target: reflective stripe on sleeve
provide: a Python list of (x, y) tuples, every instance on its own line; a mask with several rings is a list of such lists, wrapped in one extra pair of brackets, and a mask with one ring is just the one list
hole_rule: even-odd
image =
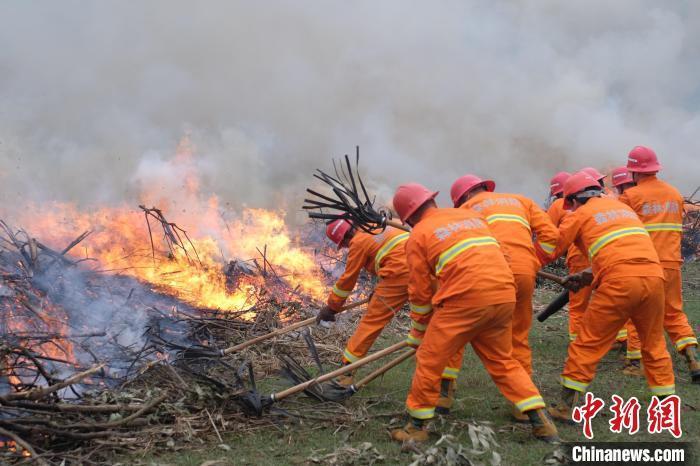
[(588, 249), (589, 257), (593, 258), (602, 248), (616, 240), (627, 236), (636, 235), (644, 235), (648, 236), (646, 229), (638, 227), (631, 227), (629, 228), (622, 228), (608, 233), (597, 239)]
[(350, 295), (351, 291), (347, 291), (340, 288), (336, 285), (334, 285), (332, 289), (332, 292), (337, 296), (341, 298), (346, 298)]
[(538, 241), (539, 246), (548, 254), (552, 254), (556, 248), (553, 244), (540, 241)]
[(683, 230), (683, 225), (680, 223), (649, 223), (645, 225), (645, 229), (649, 232), (667, 231), (682, 232)]
[(526, 227), (530, 231), (531, 227), (529, 223), (524, 217), (518, 215), (512, 214), (494, 214), (486, 217), (487, 223), (492, 224), (498, 222), (514, 222), (519, 223)]
[(439, 275), (445, 266), (451, 261), (465, 251), (474, 247), (485, 246), (495, 246), (499, 247), (499, 244), (496, 239), (490, 236), (486, 236), (482, 237), (478, 237), (462, 240), (446, 250), (440, 255), (436, 267), (436, 275)]
[(375, 257), (375, 271), (379, 272), (381, 261), (397, 246), (403, 242), (407, 241), (409, 237), (409, 233), (404, 233), (397, 236), (388, 241), (380, 248)]

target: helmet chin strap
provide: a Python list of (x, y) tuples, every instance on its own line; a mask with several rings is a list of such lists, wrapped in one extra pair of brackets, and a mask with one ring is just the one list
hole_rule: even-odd
[(595, 197), (599, 197), (602, 195), (602, 191), (598, 188), (594, 188), (592, 189), (588, 189), (576, 194), (574, 197), (574, 199), (581, 203), (581, 201)]

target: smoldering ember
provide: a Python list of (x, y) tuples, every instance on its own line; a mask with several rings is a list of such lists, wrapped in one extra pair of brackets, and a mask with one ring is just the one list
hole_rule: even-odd
[(592, 442), (607, 443), (610, 451), (647, 455), (650, 464), (693, 464), (692, 442), (700, 429), (700, 351), (700, 160), (696, 149), (700, 123), (700, 7), (692, 2), (522, 2), (280, 1), (276, 2), (153, 0), (138, 2), (2, 2), (0, 15), (0, 464), (83, 465), (490, 465), (577, 464), (570, 447)]

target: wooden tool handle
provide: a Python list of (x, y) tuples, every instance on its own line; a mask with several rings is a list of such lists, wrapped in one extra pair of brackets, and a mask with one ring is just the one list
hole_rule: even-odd
[(315, 378), (271, 395), (270, 397), (272, 401), (278, 401), (289, 396), (302, 391), (313, 385), (325, 382), (339, 376), (353, 371), (358, 368), (370, 363), (387, 355), (397, 351), (407, 346), (404, 340), (389, 347), (367, 356), (351, 364), (342, 367), (326, 374), (321, 375)]
[(369, 374), (358, 382), (354, 384), (355, 391), (360, 389), (375, 379), (401, 363), (406, 360), (414, 356), (416, 352), (416, 349), (412, 348), (410, 350), (402, 354), (395, 358), (385, 365), (377, 369)]
[(387, 220), (386, 225), (390, 226), (410, 233), (411, 229), (408, 225), (405, 225), (396, 221), (391, 220)]
[[(225, 355), (237, 352), (261, 342), (312, 324), (316, 322), (316, 317), (311, 317), (309, 318), (288, 326), (274, 330), (270, 333), (259, 336), (223, 350), (221, 355)], [(343, 307), (341, 312), (348, 310), (353, 309), (369, 302), (369, 297), (358, 301), (356, 301)]]
[(563, 286), (565, 277), (562, 277), (558, 275), (543, 271), (539, 271), (538, 270), (537, 275), (542, 278), (553, 281)]

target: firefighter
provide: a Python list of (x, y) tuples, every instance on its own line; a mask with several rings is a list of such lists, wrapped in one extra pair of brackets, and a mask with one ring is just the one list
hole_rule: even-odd
[(626, 166), (621, 166), (613, 169), (610, 175), (613, 187), (617, 190), (618, 198), (628, 189), (636, 185), (631, 175)]
[[(584, 313), (588, 305), (592, 291), (591, 286), (585, 286), (576, 291), (569, 291), (569, 341), (575, 340)], [(571, 174), (564, 172), (560, 172), (551, 179), (550, 186), (550, 194), (557, 199), (549, 206), (548, 213), (555, 226), (559, 226), (565, 217), (569, 212), (564, 207), (564, 202), (563, 195), (565, 182), (571, 177)], [(589, 268), (590, 264), (585, 255), (573, 244), (567, 252), (566, 259), (567, 268), (570, 274), (579, 273)]]
[[(384, 328), (408, 300), (408, 271), (405, 248), (409, 233), (388, 227), (383, 233), (371, 234), (356, 230), (347, 220), (336, 220), (328, 225), (326, 231), (327, 237), (337, 245), (339, 249), (349, 248), (344, 272), (334, 285), (328, 296), (327, 305), (321, 309), (317, 317), (317, 321), (334, 321), (336, 313), (340, 312), (347, 298), (352, 291), (363, 268), (370, 274), (379, 278), (367, 308), (354, 333), (348, 341), (342, 357), (342, 364), (353, 363), (365, 356)], [(447, 414), (453, 403), (455, 382), (459, 371), (448, 368), (443, 373), (442, 391), (444, 395), (439, 400), (440, 413)], [(336, 379), (336, 383), (349, 387), (353, 382), (353, 374), (347, 374)], [(456, 355), (451, 361), (451, 366), (461, 367), (461, 355), (458, 363)]]
[[(592, 290), (591, 286), (583, 286), (575, 291), (569, 289), (569, 301), (568, 324), (569, 342), (575, 340), (580, 323), (591, 296)], [(572, 176), (571, 173), (562, 171), (553, 176), (550, 181), (550, 199), (553, 199), (547, 211), (547, 213), (556, 227), (560, 225), (565, 216), (571, 212), (564, 208), (564, 201), (563, 194), (565, 182)], [(572, 245), (567, 252), (566, 257), (566, 265), (569, 273), (578, 273), (590, 268), (590, 263), (576, 246)], [(585, 169), (595, 178), (598, 172), (595, 168), (589, 167)], [(601, 176), (597, 178), (599, 182), (605, 178)]]
[(564, 186), (565, 206), (573, 211), (560, 224), (560, 238), (551, 260), (562, 254), (574, 243), (591, 257), (592, 274), (573, 274), (569, 279), (582, 284), (591, 284), (595, 290), (578, 330), (578, 337), (569, 345), (568, 355), (561, 378), (563, 393), (561, 402), (549, 411), (555, 419), (571, 422), (572, 410), (595, 376), (597, 365), (615, 339), (618, 330), (630, 317), (640, 337), (645, 375), (653, 395), (666, 396), (675, 393), (673, 367), (663, 339), (663, 271), (648, 233), (634, 211), (624, 204), (614, 199), (602, 196), (602, 189), (597, 180), (584, 172), (579, 172), (568, 179)]
[[(614, 195), (605, 184), (605, 180), (606, 176), (594, 167), (584, 167), (581, 171), (585, 172), (592, 176), (598, 182), (602, 189), (603, 196), (614, 196)], [(629, 322), (619, 330), (616, 338), (616, 342), (613, 346), (614, 351), (620, 349), (625, 350), (628, 336), (628, 327), (632, 325)], [(627, 375), (640, 375), (636, 373), (632, 374), (628, 372), (636, 370), (631, 361), (642, 357), (635, 354), (627, 353), (625, 361), (625, 369), (622, 371)], [(586, 302), (581, 311), (584, 312), (590, 298), (591, 291), (589, 290)], [(583, 260), (588, 261), (584, 256), (575, 260), (580, 263), (580, 266), (583, 266)], [(586, 268), (590, 267), (589, 263)]]
[[(494, 236), (500, 244), (514, 276), (516, 288), (516, 300), (512, 324), (512, 353), (529, 375), (532, 376), (532, 355), (529, 343), (529, 334), (533, 313), (532, 300), (535, 287), (536, 275), (540, 267), (537, 250), (543, 250), (545, 255), (553, 253), (558, 236), (558, 230), (544, 211), (531, 200), (521, 195), (494, 192), (495, 184), (492, 180), (484, 180), (472, 174), (468, 174), (456, 180), (451, 189), (451, 198), (455, 208), (472, 209), (484, 218)], [(528, 422), (530, 419), (513, 406), (511, 411), (514, 418), (520, 422)], [(533, 243), (533, 234), (537, 237)]]
[(650, 147), (638, 146), (629, 151), (627, 168), (631, 173), (636, 186), (628, 188), (620, 197), (620, 201), (628, 205), (636, 212), (650, 235), (661, 262), (665, 279), (665, 302), (664, 327), (677, 351), (686, 358), (693, 383), (700, 383), (700, 364), (697, 358), (697, 339), (683, 310), (681, 267), (682, 262), (681, 249), (683, 202), (683, 197), (673, 186), (657, 178), (656, 174), (662, 169), (656, 154)]
[(562, 199), (563, 204), (563, 186), (566, 181), (571, 175), (571, 173), (563, 171), (559, 172), (552, 177), (550, 181), (550, 199), (553, 199), (552, 204), (558, 199)]
[[(317, 321), (334, 321), (336, 313), (340, 312), (346, 300), (351, 293), (363, 268), (380, 279), (368, 306), (354, 333), (348, 341), (343, 354), (342, 362), (347, 365), (364, 357), (385, 326), (408, 300), (407, 282), (408, 276), (405, 254), (405, 244), (410, 234), (389, 228), (383, 234), (373, 235), (356, 230), (347, 220), (335, 220), (328, 225), (326, 231), (327, 237), (337, 245), (338, 249), (349, 248), (346, 265), (343, 275), (338, 279), (329, 293), (327, 303), (318, 314)], [(348, 386), (352, 384), (352, 375), (341, 377), (337, 382)]]
[[(631, 376), (643, 376), (640, 366), (641, 354), (638, 344), (639, 340), (635, 339), (637, 343), (630, 349), (628, 343), (629, 334), (635, 332), (632, 322), (628, 321), (618, 332), (615, 343), (612, 348), (614, 350), (621, 350), (625, 353), (624, 362), (623, 374)], [(617, 199), (617, 194), (608, 188), (605, 184), (605, 180), (606, 176), (593, 167), (587, 167), (580, 170), (587, 173), (597, 180), (601, 187), (603, 192), (603, 197), (609, 196)], [(590, 290), (589, 297), (586, 303), (590, 300)]]
[[(589, 285), (575, 291), (569, 291), (569, 340), (574, 341), (577, 335), (577, 331), (591, 297), (592, 289)], [(631, 322), (627, 322), (618, 332), (611, 350), (622, 350), (625, 354), (625, 365), (622, 372), (626, 375), (635, 376), (643, 376), (638, 360), (642, 357), (637, 348), (630, 351), (627, 347), (628, 333), (635, 331)], [(590, 268), (590, 263), (587, 257), (573, 244), (567, 252), (566, 263), (569, 273), (579, 273)], [(571, 175), (565, 172), (560, 172), (550, 181), (550, 194), (560, 199), (563, 194), (563, 184)], [(548, 213), (555, 225), (559, 226), (564, 216), (567, 212), (563, 207), (563, 200), (555, 201), (549, 208)], [(605, 186), (605, 175), (592, 167), (587, 167), (580, 170), (587, 173), (596, 180), (601, 187), (604, 196), (612, 196)], [(555, 186), (557, 194), (553, 192)]]
[[(515, 285), (513, 277), (497, 241), (480, 215), (468, 209), (437, 209), (434, 199), (437, 194), (418, 184), (413, 183), (399, 186), (393, 200), (394, 208), (403, 222), (414, 227), (406, 247), (409, 270), (409, 291), (412, 326), (406, 343), (417, 348), (416, 368), (406, 404), (411, 420), (406, 426), (391, 432), (392, 439), (399, 441), (425, 441), (428, 437), (425, 421), (433, 418), (439, 394), (437, 387), (449, 358), (470, 343), (502, 394), (530, 418), (535, 437), (547, 441), (558, 441), (557, 430), (546, 413), (544, 401), (528, 374), (512, 355), (511, 321), (515, 300)], [(438, 280), (437, 292), (431, 284), (433, 276)]]
[(602, 189), (605, 196), (611, 194), (605, 185), (605, 175), (593, 167), (586, 167), (580, 170), (588, 174), (592, 177), (598, 182)]
[[(626, 351), (625, 366), (622, 372), (626, 375), (643, 377), (644, 374), (640, 367), (641, 355), (641, 343), (634, 327), (629, 321), (626, 326), (627, 331), (626, 342), (627, 347)], [(634, 181), (626, 166), (614, 168), (610, 174), (611, 183), (616, 192), (614, 194), (618, 199), (626, 190), (635, 185)]]

